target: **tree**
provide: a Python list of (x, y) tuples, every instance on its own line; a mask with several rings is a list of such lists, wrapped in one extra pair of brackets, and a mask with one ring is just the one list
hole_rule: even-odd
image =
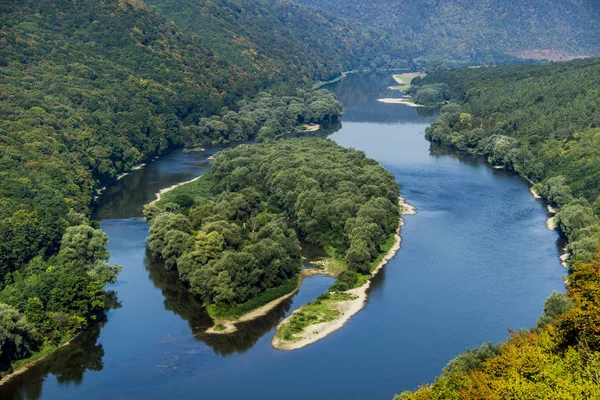
[(0, 371), (5, 371), (9, 369), (13, 361), (24, 358), (29, 356), (39, 348), (41, 341), (33, 325), (29, 322), (14, 308), (4, 303), (0, 303)]
[(109, 257), (109, 253), (107, 249), (108, 239), (107, 235), (99, 229), (95, 229), (88, 225), (80, 225), (67, 228), (63, 236), (59, 253), (59, 258), (63, 263), (72, 265), (76, 267), (88, 268), (97, 261), (108, 261)]

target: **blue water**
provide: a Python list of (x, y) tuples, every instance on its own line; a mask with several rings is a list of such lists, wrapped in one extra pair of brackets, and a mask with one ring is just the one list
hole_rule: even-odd
[(107, 322), (82, 336), (78, 341), (4, 387), (0, 393), (2, 399), (152, 399), (171, 398), (194, 399), (390, 399), (397, 393), (431, 381), (448, 361), (466, 348), (507, 338), (509, 329), (534, 326), (546, 297), (554, 290), (564, 290), (562, 279), (565, 273), (558, 260), (557, 233), (545, 229), (546, 209), (531, 196), (526, 182), (511, 173), (490, 168), (476, 159), (432, 148), (422, 134), (434, 117), (432, 113), (399, 105), (377, 103), (376, 98), (390, 96), (386, 88), (393, 83), (388, 75), (352, 76), (332, 86), (346, 107), (342, 129), (330, 137), (339, 144), (361, 150), (384, 165), (402, 185), (402, 194), (419, 212), (406, 218), (402, 233), (402, 249), (374, 279), (366, 307), (339, 330), (315, 344), (293, 352), (277, 351), (269, 345), (277, 323), (294, 309), (326, 291), (333, 280), (319, 275), (306, 280), (298, 294), (266, 317), (240, 327), (240, 331), (230, 336), (207, 336), (202, 333), (211, 322), (198, 303), (175, 278), (147, 254), (145, 243), (148, 226), (140, 217), (142, 205), (152, 199), (156, 190), (191, 178), (208, 170), (206, 158), (218, 148), (186, 155), (178, 151), (160, 159), (111, 186), (103, 196), (97, 212), (103, 229), (110, 237), (111, 262), (124, 266), (119, 282), (113, 287), (122, 306), (110, 312)]

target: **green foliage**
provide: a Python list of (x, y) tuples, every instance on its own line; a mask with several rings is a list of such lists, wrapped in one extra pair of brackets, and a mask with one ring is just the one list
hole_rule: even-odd
[(449, 362), (444, 369), (444, 373), (452, 374), (453, 373), (467, 373), (474, 370), (478, 370), (482, 368), (483, 362), (500, 354), (500, 345), (496, 345), (489, 342), (483, 344), (478, 348), (468, 349), (464, 352)]
[(330, 13), (356, 24), (361, 24), (382, 31), (386, 38), (398, 41), (412, 51), (426, 57), (413, 59), (413, 65), (434, 71), (443, 63), (452, 66), (467, 63), (492, 64), (508, 60), (507, 54), (525, 58), (545, 58), (557, 60), (565, 57), (583, 55), (599, 55), (597, 44), (600, 38), (594, 27), (600, 17), (600, 11), (595, 0), (586, 0), (574, 2), (549, 2), (542, 0), (519, 2), (503, 0), (482, 0), (475, 2), (459, 0), (384, 0), (376, 1), (354, 0), (341, 1), (335, 0), (298, 0), (298, 2)]
[(238, 67), (260, 84), (278, 79), (281, 71), (285, 71), (289, 77), (306, 80), (326, 80), (343, 72), (359, 68), (397, 65), (399, 61), (387, 56), (382, 59), (381, 55), (392, 51), (397, 54), (402, 46), (384, 35), (378, 30), (366, 28), (329, 15), (322, 15), (311, 9), (289, 1), (273, 0), (248, 2), (237, 0), (215, 0), (208, 2), (200, 2), (185, 0), (148, 0), (148, 4), (155, 5), (163, 15), (171, 19), (186, 32), (195, 37), (218, 57)]
[(183, 139), (185, 144), (190, 147), (206, 144), (215, 144), (233, 141), (256, 140), (261, 141), (278, 138), (286, 134), (295, 133), (300, 127), (307, 123), (320, 124), (326, 127), (338, 123), (343, 110), (342, 105), (333, 94), (325, 90), (299, 89), (292, 95), (274, 95), (270, 93), (263, 92), (250, 101), (240, 101), (239, 106), (239, 112), (228, 111), (220, 117), (202, 118), (197, 126), (190, 128)]
[(542, 316), (538, 319), (537, 323), (537, 327), (541, 328), (548, 324), (551, 324), (558, 320), (559, 317), (564, 314), (571, 309), (573, 304), (564, 294), (554, 291), (546, 300), (544, 304), (543, 312)]
[(33, 352), (37, 351), (41, 343), (41, 341), (35, 327), (14, 308), (4, 303), (0, 303), (0, 372), (5, 371), (10, 368), (11, 364), (16, 360), (30, 356)]
[[(236, 317), (294, 289), (290, 281), (296, 279), (301, 263), (299, 242), (290, 222), (307, 241), (325, 247), (335, 247), (341, 262), (349, 257), (352, 271), (370, 275), (373, 263), (387, 244), (389, 235), (396, 232), (399, 223), (398, 186), (392, 175), (358, 151), (345, 149), (328, 140), (305, 138), (269, 142), (258, 145), (243, 145), (218, 153), (211, 164), (212, 172), (195, 181), (175, 188), (157, 203), (146, 207), (146, 214), (152, 218), (148, 244), (153, 253), (163, 258), (167, 268), (177, 268), (180, 276), (209, 306), (210, 313), (220, 318)], [(172, 207), (171, 200), (184, 194), (194, 200), (192, 208)], [(353, 251), (362, 246), (362, 258), (353, 257)], [(356, 278), (352, 284), (363, 280)]]
[(280, 285), (268, 289), (247, 301), (241, 304), (229, 305), (225, 303), (217, 303), (208, 305), (207, 310), (210, 316), (214, 319), (235, 319), (249, 312), (289, 293), (295, 290), (298, 286), (298, 277), (294, 277), (283, 281)]

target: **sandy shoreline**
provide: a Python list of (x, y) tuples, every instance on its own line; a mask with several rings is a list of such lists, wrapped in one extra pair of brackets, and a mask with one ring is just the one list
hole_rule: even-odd
[[(285, 300), (296, 294), (302, 285), (304, 278), (319, 274), (326, 274), (325, 271), (314, 269), (302, 269), (299, 275), (299, 281), (297, 287), (292, 291), (278, 298), (273, 300), (266, 304), (249, 312), (234, 320), (220, 319), (214, 320), (214, 326), (206, 330), (204, 333), (209, 334), (228, 334), (236, 332), (237, 330), (236, 324), (250, 321), (266, 315)], [(222, 325), (225, 329), (217, 330), (213, 329), (218, 325)]]
[(383, 98), (381, 99), (377, 99), (377, 101), (382, 103), (389, 104), (401, 104), (412, 107), (417, 108), (425, 107), (422, 105), (416, 104), (410, 100), (405, 98)]
[(161, 200), (162, 195), (178, 187), (186, 184), (191, 183), (201, 178), (204, 175), (201, 175), (197, 177), (187, 181), (179, 183), (163, 189), (159, 190), (156, 194), (156, 199), (149, 203), (151, 205)]
[(48, 357), (53, 354), (60, 349), (72, 343), (72, 341), (76, 339), (83, 331), (81, 331), (61, 345), (55, 348), (48, 353), (38, 359), (29, 362), (22, 366), (18, 369), (7, 375), (2, 376), (0, 379), (0, 387), (8, 382), (13, 378), (28, 371), (29, 369)]
[(305, 129), (304, 130), (300, 129), (296, 129), (298, 133), (315, 132), (319, 130), (320, 130), (321, 126), (318, 124), (306, 124), (304, 125)]
[[(403, 225), (403, 221), (401, 218), (395, 237), (394, 243), (374, 270), (370, 279), (363, 285), (345, 292), (354, 296), (351, 300), (340, 301), (337, 304), (339, 316), (334, 320), (312, 325), (306, 328), (304, 332), (296, 335), (299, 339), (292, 342), (286, 342), (281, 339), (278, 334), (281, 328), (291, 317), (295, 313), (301, 310), (303, 307), (297, 309), (277, 326), (277, 332), (274, 336), (271, 342), (272, 346), (280, 350), (287, 350), (287, 351), (299, 349), (315, 342), (325, 337), (344, 326), (348, 320), (365, 306), (367, 298), (367, 292), (370, 286), (372, 278), (392, 259), (400, 248), (401, 243), (400, 230)], [(416, 213), (416, 208), (406, 203), (404, 198), (399, 198), (399, 203), (402, 215), (410, 215)]]
[[(424, 77), (428, 75), (426, 73), (418, 72), (412, 72), (414, 73), (393, 74), (393, 79), (400, 85), (406, 86), (410, 86), (411, 80), (417, 77)], [(401, 79), (404, 78), (406, 79)]]

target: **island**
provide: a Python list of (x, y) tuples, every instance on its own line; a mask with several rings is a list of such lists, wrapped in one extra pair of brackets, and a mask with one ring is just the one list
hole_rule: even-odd
[[(262, 316), (298, 289), (304, 277), (316, 273), (326, 273), (339, 277), (326, 296), (328, 302), (347, 300), (354, 295), (345, 292), (355, 289), (361, 290), (382, 263), (394, 253), (399, 244), (398, 230), (400, 221), (399, 188), (393, 176), (361, 151), (344, 148), (327, 139), (311, 138), (294, 138), (257, 144), (245, 144), (217, 153), (211, 163), (211, 171), (201, 177), (160, 194), (160, 199), (145, 207), (145, 215), (150, 224), (149, 247), (154, 255), (163, 259), (166, 268), (176, 270), (191, 292), (201, 299), (215, 324), (206, 333), (225, 334), (236, 331), (235, 324)], [(300, 238), (304, 242), (320, 246), (328, 255), (320, 271), (302, 270)]]

